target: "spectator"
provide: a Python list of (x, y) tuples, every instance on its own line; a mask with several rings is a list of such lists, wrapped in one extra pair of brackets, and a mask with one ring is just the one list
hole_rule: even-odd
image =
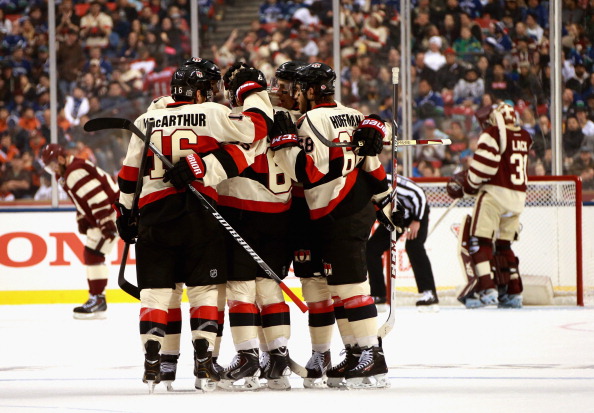
[(459, 80), (454, 89), (454, 102), (458, 105), (463, 105), (467, 107), (472, 107), (476, 108), (480, 103), (485, 91), (484, 80), (479, 77), (478, 70), (473, 65), (467, 69), (463, 78)]
[(546, 29), (549, 27), (548, 22), (548, 10), (542, 5), (540, 0), (526, 0), (526, 7), (522, 10), (523, 18), (526, 19), (530, 16), (533, 16), (537, 24), (544, 29)]
[(587, 117), (588, 113), (588, 110), (581, 100), (576, 107), (575, 112), (578, 122), (584, 135), (584, 140), (583, 144), (587, 145), (594, 152), (594, 122)]
[(10, 162), (6, 171), (3, 175), (0, 182), (0, 190), (4, 192), (9, 192), (13, 194), (15, 199), (22, 199), (31, 198), (34, 192), (31, 194), (32, 186), (32, 179), (31, 172), (24, 169), (24, 163), (21, 155), (19, 154), (14, 156)]
[(370, 16), (365, 19), (364, 25), (362, 31), (362, 41), (366, 48), (367, 53), (378, 53), (384, 50), (387, 43), (389, 33), (387, 26), (383, 24), (384, 20), (384, 12), (375, 12), (370, 14)]
[(444, 159), (444, 163), (451, 164), (459, 164), (461, 155), (463, 151), (467, 150), (469, 145), (467, 136), (463, 126), (461, 122), (457, 121), (451, 121), (449, 129), (447, 129), (447, 134), (452, 142), (450, 145), (447, 145)]
[(58, 7), (58, 12), (56, 16), (56, 20), (57, 24), (56, 31), (57, 35), (60, 39), (60, 42), (64, 40), (67, 34), (72, 32), (77, 33), (80, 31), (80, 18), (75, 12), (72, 0), (62, 0)]
[[(436, 168), (440, 168), (446, 158), (446, 145), (420, 145), (415, 147), (415, 159), (418, 161), (426, 161), (431, 163)], [(445, 139), (449, 136), (437, 128), (434, 119), (425, 119), (421, 128), (421, 139)]]
[(492, 71), (492, 75), (486, 80), (485, 89), (486, 93), (492, 94), (496, 100), (503, 100), (511, 98), (511, 99), (515, 100), (517, 95), (517, 84), (507, 76), (504, 68), (501, 63), (498, 62), (493, 64)]
[[(34, 195), (34, 201), (48, 201), (52, 199), (52, 193), (51, 178), (48, 173), (43, 173), (40, 177), (40, 185)], [(57, 185), (58, 189), (58, 198), (60, 201), (64, 201), (68, 200), (68, 196), (61, 185)]]
[(533, 144), (530, 150), (531, 155), (540, 160), (544, 159), (546, 150), (551, 148), (551, 123), (549, 119), (546, 115), (541, 115), (538, 119), (535, 132), (533, 136)]
[(411, 70), (415, 71), (419, 79), (421, 79), (429, 81), (433, 89), (435, 89), (435, 84), (437, 83), (436, 78), (436, 72), (430, 68), (425, 64), (425, 52), (418, 52), (415, 56), (414, 66)]
[(443, 99), (439, 93), (432, 90), (431, 84), (428, 80), (422, 79), (419, 82), (418, 96), (415, 100), (415, 106), (419, 119), (425, 119), (433, 117), (442, 117), (444, 110), (444, 104)]
[(578, 176), (587, 168), (594, 168), (594, 164), (593, 153), (591, 148), (587, 146), (582, 146), (579, 151), (574, 157), (570, 168), (569, 169), (569, 174)]
[(474, 63), (477, 59), (479, 54), (483, 52), (480, 42), (474, 37), (472, 35), (470, 28), (466, 27), (461, 27), (460, 37), (453, 42), (453, 48), (456, 52), (459, 58), (469, 63)]
[(580, 56), (574, 60), (574, 75), (566, 80), (565, 87), (574, 90), (574, 100), (582, 100), (584, 95), (590, 86), (590, 75), (587, 71), (583, 60)]
[(445, 56), (441, 53), (442, 41), (441, 37), (434, 36), (429, 39), (429, 51), (425, 52), (424, 61), (427, 66), (431, 69), (436, 72), (442, 67), (446, 64), (446, 60)]
[(259, 13), (259, 19), (260, 23), (267, 24), (275, 23), (284, 16), (284, 11), (282, 6), (278, 0), (267, 0), (260, 6)]
[(59, 75), (58, 86), (61, 96), (63, 97), (71, 93), (81, 72), (85, 61), (85, 57), (81, 43), (80, 43), (77, 31), (70, 30), (64, 33), (63, 39), (60, 43), (56, 52), (57, 62), (57, 68)]
[(529, 13), (526, 17), (525, 21), (526, 27), (526, 33), (530, 36), (535, 40), (537, 44), (540, 44), (542, 41), (544, 33), (544, 29), (538, 24), (535, 14)]
[(12, 143), (12, 139), (9, 133), (5, 132), (0, 136), (0, 168), (4, 167), (6, 163), (9, 163), (14, 157), (19, 155), (20, 153), (19, 149)]
[(516, 94), (516, 98), (525, 102), (533, 102), (535, 107), (542, 96), (542, 93), (540, 89), (540, 82), (537, 76), (532, 72), (530, 63), (526, 61), (522, 61), (519, 65), (519, 75), (517, 83), (518, 87), (518, 94)]
[(91, 71), (91, 66), (95, 64), (99, 66), (99, 69), (102, 75), (106, 76), (108, 79), (113, 69), (113, 67), (109, 60), (105, 58), (102, 52), (102, 49), (98, 47), (93, 47), (89, 49), (89, 57), (83, 67), (83, 72)]
[(38, 120), (32, 107), (26, 107), (23, 112), (21, 118), (19, 119), (18, 126), (22, 129), (26, 131), (38, 130), (41, 126), (41, 122)]
[(105, 48), (109, 45), (109, 37), (111, 33), (113, 25), (113, 20), (109, 15), (101, 11), (101, 5), (99, 1), (91, 1), (88, 12), (81, 18), (81, 31), (80, 29), (81, 38), (85, 43), (85, 47), (88, 48), (96, 47)]
[(436, 77), (436, 90), (442, 90), (445, 88), (453, 90), (456, 84), (463, 74), (463, 67), (457, 62), (456, 53), (452, 48), (448, 48), (444, 51), (445, 63), (439, 70)]
[(64, 113), (67, 120), (74, 126), (79, 125), (81, 117), (89, 112), (89, 101), (85, 94), (84, 90), (79, 87), (75, 87), (73, 90), (72, 95), (67, 96), (64, 108)]
[(562, 138), (563, 154), (566, 160), (576, 155), (582, 144), (584, 137), (583, 133), (577, 119), (575, 115), (572, 114), (567, 117), (566, 122), (565, 131)]
[(11, 34), (13, 30), (12, 23), (10, 19), (6, 17), (5, 13), (4, 8), (0, 8), (0, 35), (5, 36)]
[(32, 70), (32, 66), (30, 61), (25, 55), (24, 48), (18, 47), (13, 50), (11, 58), (12, 76), (17, 78), (21, 75), (29, 76)]

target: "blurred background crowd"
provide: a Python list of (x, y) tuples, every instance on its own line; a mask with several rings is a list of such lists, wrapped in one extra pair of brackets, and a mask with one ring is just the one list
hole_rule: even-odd
[[(530, 154), (529, 175), (551, 174), (549, 27), (549, 3), (545, 0), (412, 0), (412, 44), (413, 138), (452, 138), (452, 146), (419, 146), (414, 154), (413, 176), (447, 176), (471, 158), (481, 129), (473, 114), (480, 107), (502, 100), (515, 106), (522, 126), (532, 133), (535, 141)], [(88, 119), (107, 115), (132, 119), (144, 112), (154, 97), (169, 94), (169, 82), (175, 67), (191, 55), (190, 0), (138, 0), (94, 1), (56, 0), (58, 139), (72, 154), (89, 159), (114, 176), (119, 170), (127, 145), (126, 135), (110, 132), (85, 133), (82, 128)], [(50, 93), (47, 1), (0, 0), (0, 201), (48, 198), (49, 180), (39, 161), (40, 150), (50, 139)], [(199, 10), (200, 56), (213, 59), (224, 70), (239, 59), (259, 68), (270, 79), (276, 67), (287, 60), (318, 61), (333, 65), (332, 1), (309, 0), (198, 0)], [(400, 1), (389, 0), (341, 0), (341, 103), (361, 110), (364, 114), (377, 113), (385, 119), (392, 119), (391, 67), (400, 65)], [(594, 0), (563, 0), (563, 94), (563, 173), (582, 176), (585, 189), (594, 190)], [(222, 33), (223, 22), (233, 22), (240, 5), (256, 2), (256, 11), (248, 23)]]

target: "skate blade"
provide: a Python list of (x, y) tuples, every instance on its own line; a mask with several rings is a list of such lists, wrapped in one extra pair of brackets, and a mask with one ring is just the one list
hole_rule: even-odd
[(424, 313), (435, 313), (439, 312), (439, 305), (435, 304), (431, 304), (433, 305), (423, 306), (419, 306), (417, 307), (419, 312)]
[(305, 378), (303, 382), (304, 389), (305, 388), (309, 388), (313, 389), (320, 388), (328, 388), (327, 383), (328, 379), (325, 375), (320, 378)]
[[(247, 377), (239, 380), (220, 380), (217, 384), (218, 387), (225, 390), (236, 391), (252, 391), (260, 389), (262, 386), (259, 380), (259, 375)], [(243, 381), (243, 383), (240, 382)]]
[(197, 390), (201, 390), (204, 392), (211, 392), (217, 389), (217, 382), (212, 380), (213, 379), (201, 378), (196, 378), (195, 383), (195, 387)]
[(345, 380), (344, 378), (335, 378), (331, 377), (327, 379), (327, 386), (331, 388), (346, 389), (346, 385)]
[(485, 307), (485, 304), (483, 303), (478, 299), (466, 299), (465, 303), (464, 304), (467, 309), (472, 309), (481, 308)]
[(148, 390), (149, 394), (153, 394), (154, 392), (155, 387), (159, 382), (155, 380), (148, 380), (144, 381), (146, 382), (148, 386)]
[(162, 380), (162, 382), (165, 386), (167, 391), (170, 392), (174, 392), (175, 390), (172, 386), (173, 380)]
[(385, 388), (390, 387), (391, 384), (386, 374), (381, 374), (373, 376), (347, 379), (345, 385), (349, 389), (364, 389), (381, 388)]
[(73, 312), (73, 318), (79, 320), (98, 320), (105, 319), (106, 317), (106, 311), (99, 311), (101, 312), (87, 313), (79, 313)]
[(272, 390), (291, 390), (291, 387), (288, 376), (283, 376), (277, 379), (267, 379), (267, 387), (271, 389)]

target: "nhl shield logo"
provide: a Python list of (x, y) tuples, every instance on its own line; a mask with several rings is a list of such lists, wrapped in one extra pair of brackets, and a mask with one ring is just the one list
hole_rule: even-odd
[(216, 269), (210, 269), (210, 274), (209, 274), (211, 278), (216, 278), (218, 275), (218, 270)]

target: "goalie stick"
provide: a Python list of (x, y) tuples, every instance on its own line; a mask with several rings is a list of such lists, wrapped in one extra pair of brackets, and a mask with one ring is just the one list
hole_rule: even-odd
[[(268, 275), (277, 282), (281, 289), (289, 296), (302, 312), (307, 312), (308, 308), (282, 280), (259, 256), (204, 197), (199, 191), (190, 184), (187, 184), (188, 189), (198, 198), (201, 203), (246, 251), (262, 269)], [(148, 138), (134, 123), (126, 119), (120, 118), (97, 118), (88, 121), (83, 128), (87, 131), (96, 131), (106, 129), (125, 129), (133, 133), (143, 140), (148, 142), (148, 146), (151, 150), (163, 163), (169, 169), (174, 166), (171, 162)]]
[[(307, 115), (305, 115), (308, 125), (318, 140), (323, 144), (328, 147), (352, 148), (356, 148), (359, 146), (355, 143), (351, 142), (335, 142), (331, 141), (323, 136), (319, 130), (315, 127)], [(427, 145), (447, 145), (451, 144), (451, 140), (449, 139), (431, 139), (409, 140), (400, 140), (396, 141), (396, 146), (404, 146)], [(393, 131), (398, 127), (395, 119), (394, 124), (392, 130)], [(393, 137), (396, 134), (392, 131)], [(394, 137), (393, 140), (394, 143)]]

